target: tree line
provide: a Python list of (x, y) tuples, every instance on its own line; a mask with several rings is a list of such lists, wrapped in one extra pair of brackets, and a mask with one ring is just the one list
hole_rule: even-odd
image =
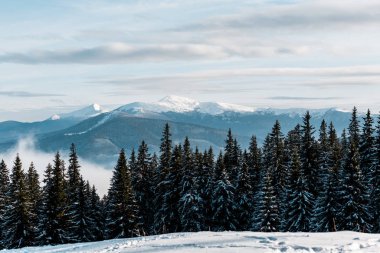
[(283, 231), (326, 232), (345, 230), (380, 233), (380, 117), (376, 124), (369, 110), (363, 119), (359, 119), (355, 107), (349, 125), (339, 138), (332, 122), (328, 124), (323, 120), (317, 132), (310, 122), (311, 117), (308, 111), (303, 117), (303, 121), (286, 134), (282, 133), (280, 124), (277, 120), (260, 148), (254, 135), (247, 150), (243, 150), (229, 129), (224, 150), (216, 155), (211, 147), (204, 151), (192, 148), (188, 137), (181, 143), (173, 144), (169, 124), (165, 125), (162, 136), (159, 155), (149, 153), (147, 144), (143, 141), (136, 152), (132, 151), (129, 158), (121, 149), (113, 174), (108, 194), (100, 199), (95, 188), (82, 178), (75, 145), (71, 144), (68, 168), (58, 152), (55, 156), (53, 162), (47, 166), (41, 184), (33, 162), (25, 172), (18, 154), (10, 172), (3, 160), (0, 164), (0, 248), (9, 248), (93, 241), (177, 232), (216, 231), (227, 230), (273, 232)]

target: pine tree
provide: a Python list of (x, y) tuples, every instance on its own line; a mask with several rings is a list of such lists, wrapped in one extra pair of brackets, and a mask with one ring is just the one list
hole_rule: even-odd
[[(192, 232), (201, 231), (204, 226), (204, 209), (203, 205), (204, 203), (201, 194), (199, 186), (198, 167), (196, 167), (196, 162), (198, 166), (202, 166), (202, 163), (198, 163), (202, 161), (195, 161), (196, 158), (199, 159), (199, 154), (198, 149), (194, 155), (190, 145), (189, 139), (186, 137), (183, 148), (183, 157), (182, 178), (180, 184), (180, 197), (178, 207), (179, 212), (182, 231), (187, 231)], [(197, 156), (195, 159), (195, 154)]]
[[(30, 204), (30, 217), (29, 217), (31, 225), (33, 229), (34, 234), (32, 236), (34, 240), (38, 237), (38, 229), (37, 231), (38, 223), (38, 219), (39, 209), (41, 204), (42, 198), (42, 193), (39, 180), (39, 176), (36, 169), (35, 168), (33, 162), (32, 162), (29, 167), (28, 172), (26, 175), (26, 184), (27, 194), (29, 198)], [(36, 241), (35, 243), (34, 241), (32, 245), (36, 245)]]
[(43, 202), (44, 214), (42, 218), (40, 218), (40, 233), (39, 239), (42, 244), (49, 244), (53, 245), (66, 243), (71, 241), (70, 235), (68, 232), (68, 228), (70, 224), (68, 213), (68, 205), (66, 185), (64, 160), (62, 160), (59, 152), (57, 152), (53, 164), (53, 168), (49, 165), (45, 173), (45, 184), (43, 198)]
[(253, 193), (255, 193), (258, 189), (260, 177), (261, 169), (261, 151), (258, 145), (256, 136), (252, 136), (250, 142), (249, 147), (249, 151), (247, 161), (246, 160), (247, 163), (249, 174), (250, 179), (249, 180), (251, 184)]
[(122, 149), (119, 154), (119, 158), (114, 170), (113, 176), (111, 180), (111, 186), (108, 192), (107, 211), (106, 226), (108, 239), (117, 238), (133, 237), (137, 235), (139, 230), (138, 223), (138, 208), (132, 188), (131, 183), (131, 174), (127, 164), (127, 162), (124, 150)]
[(34, 228), (29, 217), (32, 217), (30, 200), (28, 197), (24, 171), (23, 171), (20, 157), (17, 154), (11, 174), (10, 176), (11, 180), (8, 195), (10, 202), (6, 210), (4, 217), (5, 222), (3, 228), (5, 232), (3, 242), (5, 247), (9, 249), (12, 248), (19, 248), (32, 245), (34, 241)]
[(319, 166), (317, 176), (317, 181), (315, 185), (315, 190), (316, 194), (315, 198), (322, 194), (325, 188), (329, 175), (329, 159), (330, 147), (328, 143), (327, 129), (327, 125), (325, 121), (326, 120), (322, 120), (319, 132), (318, 153), (318, 162)]
[(216, 185), (214, 174), (214, 158), (215, 160), (214, 153), (211, 146), (207, 151), (205, 150), (203, 157), (203, 167), (198, 169), (203, 173), (198, 173), (204, 179), (197, 181), (205, 184), (201, 187), (200, 185), (202, 197), (204, 201), (205, 229), (210, 230), (214, 227), (213, 222), (212, 196), (214, 188), (214, 185)]
[(182, 176), (182, 149), (181, 145), (176, 145), (173, 150), (172, 158), (170, 164), (169, 170), (168, 170), (164, 179), (161, 183), (166, 190), (162, 198), (162, 203), (161, 210), (158, 212), (161, 213), (161, 218), (166, 232), (171, 233), (181, 231), (180, 220), (178, 209), (178, 205), (180, 197), (180, 183)]
[(169, 168), (172, 156), (172, 143), (170, 129), (168, 122), (167, 124), (166, 122), (161, 140), (160, 151), (160, 167), (165, 168)]
[(342, 132), (340, 139), (341, 144), (341, 148), (342, 158), (344, 158), (347, 153), (348, 155), (348, 143), (346, 129), (343, 129)]
[(100, 241), (105, 239), (104, 230), (105, 221), (102, 203), (96, 191), (96, 189), (94, 185), (91, 190), (90, 197), (90, 216), (93, 221), (94, 222), (90, 224), (90, 229), (92, 232), (95, 241)]
[(357, 117), (357, 110), (354, 108), (349, 128), (349, 135), (348, 152), (345, 158), (344, 165), (342, 200), (343, 201), (340, 216), (344, 218), (340, 229), (350, 230), (354, 231), (367, 232), (371, 231), (371, 215), (368, 209), (368, 192), (363, 182), (362, 172), (360, 166), (359, 141), (359, 123)]
[(139, 173), (136, 167), (137, 160), (136, 158), (135, 149), (133, 148), (131, 152), (131, 154), (129, 160), (129, 166), (131, 173), (132, 186), (134, 186), (135, 185), (137, 180), (139, 180), (139, 176), (138, 173)]
[(339, 215), (339, 211), (341, 207), (341, 149), (339, 141), (336, 135), (336, 132), (332, 123), (330, 123), (329, 127), (327, 144), (330, 147), (328, 152), (327, 163), (328, 169), (324, 180), (323, 189), (316, 200), (314, 211), (313, 224), (313, 230), (319, 232), (329, 232), (336, 231), (342, 222), (342, 219)]
[(374, 136), (373, 119), (372, 119), (370, 110), (368, 110), (364, 119), (364, 123), (360, 137), (359, 151), (360, 155), (360, 167), (362, 171), (363, 177), (365, 184), (369, 189), (369, 191), (372, 191), (372, 184), (371, 180), (373, 177), (373, 173), (375, 165), (375, 160), (376, 152), (375, 154)]
[[(197, 150), (195, 156), (191, 149), (190, 143), (187, 137), (184, 142), (183, 155), (182, 178), (180, 184), (180, 198), (178, 206), (182, 231), (190, 232), (194, 232), (201, 231), (204, 227), (205, 220), (204, 211), (204, 201), (202, 198), (201, 189), (199, 183), (205, 183), (201, 181), (201, 173), (198, 166), (202, 166), (202, 160), (199, 156), (199, 152)], [(195, 159), (201, 159), (196, 161)]]
[(165, 218), (166, 214), (164, 210), (163, 202), (163, 198), (169, 189), (166, 180), (167, 175), (170, 170), (172, 155), (172, 143), (170, 129), (168, 122), (164, 128), (162, 135), (160, 149), (160, 160), (159, 164), (156, 169), (155, 176), (155, 183), (156, 187), (154, 191), (156, 195), (154, 202), (155, 209), (154, 220), (154, 232), (155, 234), (168, 232)]
[(287, 162), (290, 163), (291, 159), (291, 155), (294, 149), (297, 148), (297, 150), (301, 150), (302, 140), (302, 134), (301, 127), (298, 123), (293, 129), (289, 131), (285, 140), (286, 156)]
[(274, 125), (270, 134), (270, 151), (269, 155), (271, 161), (269, 169), (273, 174), (274, 186), (276, 190), (279, 197), (282, 193), (283, 189), (285, 185), (285, 178), (287, 174), (286, 168), (284, 164), (284, 138), (282, 133), (280, 124), (277, 119)]
[(236, 139), (234, 139), (232, 133), (232, 132), (230, 128), (227, 135), (227, 139), (225, 140), (226, 146), (225, 144), (224, 163), (226, 170), (226, 171), (232, 184), (235, 185), (238, 176), (239, 162), (239, 156), (241, 152), (238, 144)]
[(75, 234), (76, 240), (79, 242), (87, 242), (94, 241), (96, 237), (95, 237), (93, 229), (95, 222), (91, 216), (92, 212), (91, 205), (91, 195), (89, 183), (84, 181), (82, 177), (79, 180), (79, 188), (78, 201), (76, 209), (77, 209), (76, 213), (75, 222), (77, 234)]
[[(253, 215), (252, 222), (252, 227), (251, 225), (253, 231), (268, 232), (278, 232), (280, 228), (280, 223), (278, 203), (278, 199), (277, 194), (275, 188), (271, 170), (267, 168), (267, 169), (262, 171), (260, 187), (255, 197), (256, 202), (254, 206), (255, 208)], [(266, 148), (263, 153), (265, 158), (265, 157)], [(268, 141), (269, 137), (268, 135), (266, 141)]]
[(372, 232), (375, 233), (380, 233), (380, 118), (379, 116), (376, 128), (376, 137), (374, 141), (375, 151), (375, 165), (373, 173), (373, 181), (372, 179), (373, 186), (371, 194), (371, 200), (370, 204), (371, 204), (372, 215), (374, 219), (373, 222), (373, 227)]
[(151, 161), (152, 159), (149, 153), (147, 144), (143, 140), (140, 146), (139, 146), (137, 158), (135, 162), (135, 179), (133, 182), (133, 187), (135, 194), (137, 203), (140, 208), (140, 214), (142, 226), (141, 227), (142, 229), (141, 234), (148, 235), (152, 229), (154, 216), (153, 215), (154, 210), (152, 204), (154, 197), (154, 192), (152, 191), (153, 181), (153, 169), (151, 166)]
[(280, 204), (282, 207), (280, 210), (281, 227), (281, 231), (286, 231), (286, 222), (288, 219), (288, 210), (287, 205), (289, 197), (289, 192), (290, 194), (289, 188), (293, 182), (289, 182), (291, 175), (292, 158), (294, 150), (301, 150), (302, 140), (302, 136), (301, 125), (297, 124), (293, 129), (288, 132), (285, 139), (284, 152), (284, 163), (286, 167), (287, 174), (285, 177), (285, 188), (284, 193), (281, 200), (280, 199)]
[(9, 183), (9, 172), (6, 164), (3, 159), (0, 163), (0, 249), (4, 248), (3, 242), (5, 238), (5, 232), (4, 228), (5, 224), (5, 211), (9, 204), (9, 200), (7, 194), (9, 190), (10, 181)]
[(211, 202), (213, 216), (212, 219), (212, 230), (217, 231), (236, 230), (236, 222), (234, 213), (235, 207), (234, 198), (235, 200), (234, 192), (234, 188), (230, 181), (229, 181), (226, 169), (224, 165), (223, 157), (222, 153), (220, 153), (216, 163), (214, 174), (214, 183)]
[(52, 164), (48, 164), (47, 168), (46, 168), (43, 181), (44, 185), (42, 193), (42, 201), (38, 215), (39, 222), (38, 226), (38, 230), (40, 234), (37, 239), (39, 245), (51, 244), (53, 243), (52, 236), (54, 231), (52, 230), (55, 228), (54, 224), (54, 212), (53, 208), (54, 200), (51, 194), (53, 186), (53, 169), (51, 165)]
[(316, 142), (314, 136), (314, 128), (311, 124), (310, 119), (311, 121), (311, 114), (307, 111), (303, 119), (303, 125), (301, 126), (302, 140), (300, 154), (301, 164), (301, 168), (302, 172), (305, 177), (305, 182), (309, 191), (315, 196), (317, 195), (317, 189), (316, 185), (318, 181), (318, 158)]
[(287, 201), (288, 205), (288, 211), (287, 218), (284, 222), (286, 231), (297, 232), (299, 231), (304, 232), (310, 231), (311, 227), (311, 223), (313, 203), (313, 196), (310, 192), (308, 188), (308, 184), (306, 182), (306, 178), (302, 170), (300, 158), (298, 150), (295, 148), (292, 153), (292, 160), (290, 168), (290, 177), (288, 181), (289, 185), (287, 188), (289, 192)]
[(248, 158), (248, 154), (244, 152), (243, 157), (242, 168), (239, 172), (238, 180), (235, 197), (236, 198), (235, 202), (237, 206), (235, 212), (235, 216), (237, 220), (237, 229), (244, 231), (250, 229), (250, 221), (252, 216), (253, 208), (253, 192), (252, 185), (250, 181), (250, 177), (247, 162)]
[(82, 232), (83, 227), (81, 227), (82, 219), (82, 212), (79, 200), (80, 195), (83, 191), (82, 186), (83, 183), (81, 178), (79, 160), (77, 155), (76, 148), (73, 143), (70, 148), (69, 163), (67, 176), (68, 176), (67, 184), (67, 188), (68, 212), (67, 210), (68, 220), (69, 224), (68, 225), (67, 232), (69, 235), (71, 242), (79, 242), (83, 239), (80, 235)]

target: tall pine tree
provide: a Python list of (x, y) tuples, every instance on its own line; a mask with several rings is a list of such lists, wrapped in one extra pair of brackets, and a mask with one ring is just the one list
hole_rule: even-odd
[(138, 223), (138, 208), (132, 188), (131, 183), (131, 175), (130, 170), (128, 167), (124, 149), (121, 149), (118, 160), (114, 170), (110, 188), (108, 192), (107, 214), (106, 227), (107, 238), (120, 238), (133, 237), (137, 235), (139, 230)]
[(5, 222), (3, 228), (5, 232), (3, 243), (6, 248), (18, 248), (33, 245), (35, 231), (30, 218), (32, 217), (30, 200), (28, 194), (24, 171), (23, 171), (20, 157), (17, 154), (11, 174), (10, 176), (11, 180), (8, 194), (8, 198), (10, 199), (9, 205), (7, 206), (4, 218)]
[(234, 213), (235, 207), (234, 187), (229, 180), (223, 159), (223, 155), (220, 153), (215, 166), (214, 177), (214, 184), (212, 194), (211, 204), (213, 216), (212, 217), (212, 230), (217, 231), (236, 230), (236, 225), (237, 221)]
[(154, 210), (152, 203), (154, 200), (153, 181), (153, 169), (151, 165), (151, 161), (152, 159), (149, 153), (147, 144), (143, 140), (140, 146), (139, 146), (137, 158), (135, 162), (135, 172), (134, 174), (135, 180), (133, 180), (133, 187), (135, 194), (137, 203), (140, 208), (140, 215), (142, 224), (141, 229), (142, 229), (141, 234), (146, 235), (150, 234), (152, 229), (154, 218), (153, 214)]
[(313, 196), (309, 190), (303, 170), (302, 170), (300, 158), (298, 150), (295, 148), (292, 153), (292, 157), (290, 169), (290, 175), (288, 188), (288, 201), (287, 199), (288, 207), (287, 218), (284, 222), (286, 231), (297, 232), (299, 231), (304, 232), (310, 231), (311, 227), (312, 212), (313, 204)]
[(154, 220), (154, 233), (163, 233), (167, 232), (166, 218), (166, 214), (164, 210), (163, 202), (163, 198), (166, 193), (169, 189), (166, 180), (167, 174), (169, 173), (171, 164), (172, 156), (172, 142), (171, 137), (170, 128), (168, 123), (166, 123), (162, 135), (160, 149), (160, 158), (159, 164), (156, 169), (155, 176), (155, 184), (156, 186), (154, 190), (156, 192), (156, 196), (154, 202), (155, 209)]
[(9, 183), (9, 172), (6, 164), (3, 159), (0, 163), (0, 249), (4, 248), (3, 242), (5, 238), (5, 228), (4, 230), (5, 222), (5, 211), (9, 204), (9, 200), (8, 195), (10, 181)]
[(363, 178), (362, 171), (360, 167), (359, 138), (359, 122), (357, 118), (357, 109), (353, 108), (352, 116), (349, 127), (349, 135), (347, 155), (345, 157), (343, 174), (342, 205), (340, 217), (343, 217), (342, 227), (340, 229), (350, 230), (354, 231), (367, 232), (371, 231), (371, 214), (369, 210), (368, 199), (368, 191), (363, 182)]

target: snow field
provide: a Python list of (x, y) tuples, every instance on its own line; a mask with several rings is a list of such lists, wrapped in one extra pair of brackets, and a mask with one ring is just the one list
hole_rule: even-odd
[(351, 232), (321, 233), (269, 233), (247, 232), (200, 232), (198, 233), (178, 233), (127, 239), (121, 239), (98, 242), (61, 245), (57, 246), (34, 247), (5, 251), (3, 252), (32, 253), (49, 253), (78, 252), (82, 253), (91, 252), (98, 253), (121, 252), (159, 253), (166, 252), (197, 253), (281, 253), (343, 253), (347, 252), (364, 253), (380, 253), (380, 234), (366, 234)]

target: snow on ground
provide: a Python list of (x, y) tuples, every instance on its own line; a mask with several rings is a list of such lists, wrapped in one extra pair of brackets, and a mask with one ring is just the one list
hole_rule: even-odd
[(126, 239), (111, 240), (102, 242), (70, 244), (58, 246), (33, 247), (14, 250), (4, 252), (19, 252), (27, 253), (31, 252), (40, 253), (84, 252), (105, 253), (112, 252), (128, 252), (153, 253), (170, 252), (193, 253), (224, 253), (228, 252), (239, 253), (258, 253), (277, 252), (296, 253), (308, 252), (323, 253), (327, 252), (332, 253), (357, 252), (370, 253), (380, 253), (380, 234), (366, 234), (351, 232), (323, 233), (268, 233), (246, 232), (202, 232), (198, 233), (181, 233)]

